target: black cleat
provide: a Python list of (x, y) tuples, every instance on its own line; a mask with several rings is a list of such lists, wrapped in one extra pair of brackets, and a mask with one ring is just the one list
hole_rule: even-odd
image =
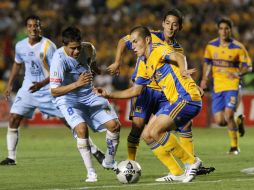
[(243, 137), (245, 133), (244, 122), (244, 116), (243, 115), (239, 115), (236, 120), (236, 121), (238, 128), (239, 136), (242, 137)]
[(99, 150), (98, 150), (94, 153), (93, 154), (93, 155), (100, 164), (102, 164), (103, 161), (105, 157), (105, 154)]
[(213, 167), (207, 167), (209, 168), (204, 167), (200, 167), (197, 171), (197, 173), (195, 174), (199, 175), (203, 175), (210, 174), (210, 173), (215, 171), (215, 168)]
[(232, 155), (236, 155), (240, 154), (240, 149), (236, 147), (231, 147), (229, 151), (227, 153)]
[(16, 165), (16, 164), (15, 160), (11, 159), (7, 157), (7, 158), (0, 162), (0, 165)]

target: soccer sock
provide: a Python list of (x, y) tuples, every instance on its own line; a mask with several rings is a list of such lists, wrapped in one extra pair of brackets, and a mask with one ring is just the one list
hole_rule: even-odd
[(239, 145), (238, 142), (238, 130), (228, 130), (229, 137), (230, 139), (230, 143), (231, 147), (237, 147), (237, 149)]
[(90, 137), (89, 138), (89, 142), (91, 150), (92, 155), (93, 154), (96, 153), (98, 149), (96, 145), (94, 143)]
[(120, 132), (113, 133), (107, 130), (106, 135), (107, 150), (105, 156), (105, 162), (108, 163), (113, 163), (114, 159), (117, 149), (119, 142), (119, 140)]
[(176, 176), (182, 175), (184, 172), (183, 170), (175, 159), (170, 153), (166, 152), (164, 148), (159, 144), (155, 142), (154, 142), (150, 144), (149, 145), (149, 146), (153, 152), (157, 157), (168, 169), (170, 173)]
[(190, 153), (190, 154), (194, 156), (194, 148), (192, 134), (192, 130), (181, 130), (181, 132), (179, 132), (179, 137), (180, 143), (185, 150)]
[(127, 142), (128, 154), (128, 160), (136, 160), (136, 155), (140, 140), (140, 138), (133, 135), (134, 134), (129, 134), (127, 141), (129, 142)]
[(16, 160), (16, 148), (18, 143), (19, 137), (19, 129), (12, 128), (8, 127), (7, 132), (7, 144), (8, 154), (8, 158), (15, 160)]
[(165, 132), (162, 136), (158, 143), (161, 144), (165, 151), (170, 153), (174, 156), (178, 158), (185, 164), (193, 164), (195, 161), (195, 157), (186, 151), (181, 145), (177, 138), (173, 133)]
[(89, 140), (87, 139), (83, 139), (77, 138), (77, 147), (80, 153), (83, 160), (88, 173), (91, 171), (95, 171), (93, 167), (92, 161), (90, 148), (89, 144)]

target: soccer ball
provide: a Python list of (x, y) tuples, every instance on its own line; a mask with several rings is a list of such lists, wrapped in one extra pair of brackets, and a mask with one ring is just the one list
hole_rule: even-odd
[(138, 181), (141, 175), (141, 167), (136, 161), (128, 160), (124, 160), (126, 161), (121, 161), (117, 166), (116, 172), (118, 181), (124, 184), (133, 183), (139, 182)]

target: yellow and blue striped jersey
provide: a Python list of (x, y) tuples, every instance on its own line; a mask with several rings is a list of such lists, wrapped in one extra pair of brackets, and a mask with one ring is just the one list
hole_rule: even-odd
[[(158, 46), (163, 45), (161, 44), (168, 45), (173, 48), (174, 48), (174, 50), (180, 53), (182, 53), (184, 52), (183, 49), (176, 40), (177, 39), (174, 39), (172, 44), (167, 44), (166, 40), (165, 42), (165, 37), (163, 31), (149, 31), (151, 32), (152, 42), (152, 48), (156, 48)], [(137, 77), (136, 77), (138, 70), (143, 70), (144, 68), (139, 66), (141, 65), (138, 63), (141, 61), (138, 57), (138, 59), (135, 68), (134, 72), (132, 75), (131, 79), (134, 81), (135, 81)], [(130, 50), (132, 50), (132, 44), (130, 41), (130, 35), (126, 35), (123, 39), (124, 39), (126, 47)], [(156, 90), (161, 90), (161, 89), (157, 84), (157, 83), (153, 81), (147, 86)]]
[(170, 58), (170, 54), (175, 51), (172, 47), (164, 45), (160, 45), (153, 49), (148, 59), (146, 61), (144, 57), (139, 58), (140, 60), (140, 67), (142, 64), (145, 70), (138, 70), (137, 77), (135, 83), (141, 85), (147, 85), (151, 83), (151, 81), (155, 81), (162, 90), (169, 101), (172, 104), (180, 98), (185, 99), (183, 100), (195, 102), (199, 105), (201, 104), (201, 98), (200, 93), (195, 82), (191, 77), (187, 78), (184, 78), (181, 76), (179, 67), (171, 62)]
[(233, 39), (232, 39), (227, 47), (221, 46), (219, 37), (215, 39), (211, 41), (210, 41), (206, 47), (204, 56), (205, 62), (206, 63), (212, 66), (212, 72), (213, 80), (214, 92), (219, 92), (231, 90), (238, 90), (239, 87), (240, 77), (232, 79), (228, 77), (228, 73), (237, 73), (239, 72), (241, 67), (246, 67), (251, 66), (251, 59), (248, 54), (244, 46), (239, 42)]

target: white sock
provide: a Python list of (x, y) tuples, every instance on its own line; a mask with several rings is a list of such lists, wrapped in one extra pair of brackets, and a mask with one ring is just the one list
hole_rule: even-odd
[(117, 149), (119, 142), (119, 140), (120, 132), (113, 133), (107, 130), (106, 135), (107, 150), (105, 156), (105, 162), (107, 163), (111, 163), (115, 160), (114, 159)]
[(16, 160), (16, 148), (18, 143), (19, 137), (19, 129), (16, 129), (8, 127), (7, 132), (7, 144), (8, 154), (8, 158), (15, 160)]
[(89, 142), (91, 150), (92, 155), (93, 154), (96, 153), (98, 149), (96, 145), (94, 143), (90, 137), (89, 138)]
[(91, 152), (90, 149), (89, 140), (87, 139), (83, 139), (77, 138), (77, 146), (83, 160), (88, 173), (91, 171), (95, 171), (93, 167), (91, 156)]

